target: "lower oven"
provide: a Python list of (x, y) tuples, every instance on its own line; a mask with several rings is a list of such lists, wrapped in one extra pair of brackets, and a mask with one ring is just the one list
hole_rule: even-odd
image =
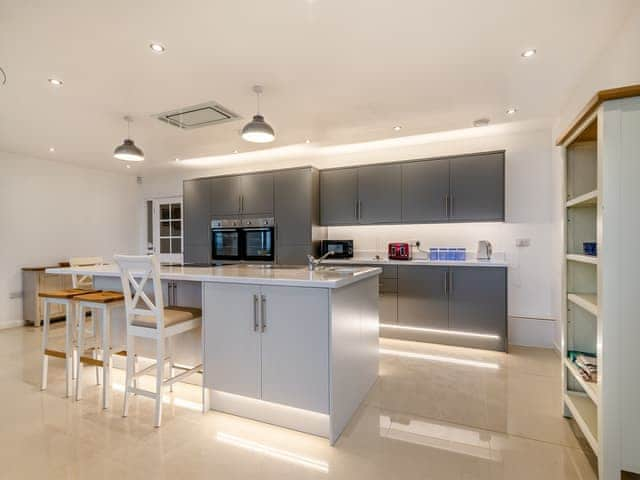
[(275, 258), (275, 223), (273, 218), (257, 218), (253, 219), (244, 219), (242, 230), (242, 260), (247, 261), (256, 261), (273, 262)]
[(238, 219), (214, 219), (211, 223), (211, 257), (212, 262), (219, 261), (240, 261), (242, 256), (242, 236), (241, 221)]

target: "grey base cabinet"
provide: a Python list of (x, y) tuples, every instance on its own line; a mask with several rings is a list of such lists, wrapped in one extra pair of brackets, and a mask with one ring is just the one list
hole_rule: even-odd
[[(398, 266), (397, 293), (397, 325), (415, 327), (409, 330), (403, 330), (381, 327), (381, 336), (413, 340), (503, 351), (507, 351), (507, 269), (502, 267), (474, 267)], [(464, 335), (459, 332), (478, 334), (482, 335)], [(383, 313), (381, 300), (381, 318)]]

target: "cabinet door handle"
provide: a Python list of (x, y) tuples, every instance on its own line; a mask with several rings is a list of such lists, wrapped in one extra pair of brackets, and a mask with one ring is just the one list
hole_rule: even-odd
[(359, 218), (359, 214), (358, 203), (359, 203), (356, 199), (354, 202), (354, 213), (356, 220)]
[(238, 213), (242, 212), (241, 211), (242, 206), (242, 202), (241, 195), (239, 195), (238, 198)]
[(447, 193), (445, 197), (445, 214), (447, 217), (451, 215), (451, 197), (449, 193)]
[(451, 194), (450, 201), (450, 216), (454, 216), (454, 201), (455, 197), (452, 195)]
[(241, 211), (243, 214), (244, 210), (244, 195), (242, 195), (241, 198)]
[(444, 291), (445, 295), (449, 296), (449, 273), (448, 269), (445, 273), (444, 278), (444, 283), (443, 288), (444, 286)]
[(454, 283), (453, 278), (454, 274), (453, 271), (450, 271), (449, 274), (449, 286), (448, 290), (449, 294), (453, 293)]
[(266, 319), (266, 304), (267, 300), (265, 295), (261, 295), (261, 332), (265, 332), (267, 326)]
[(358, 219), (360, 220), (362, 217), (362, 203), (359, 199), (358, 204)]
[(258, 295), (254, 293), (253, 298), (253, 328), (254, 332), (257, 332), (259, 327), (258, 322)]

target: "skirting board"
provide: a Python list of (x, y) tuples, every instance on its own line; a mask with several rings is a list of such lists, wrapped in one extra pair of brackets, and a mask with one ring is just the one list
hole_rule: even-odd
[(508, 319), (509, 345), (526, 346), (557, 349), (555, 338), (556, 336), (556, 321), (552, 319), (544, 319), (510, 316)]
[(8, 322), (4, 323), (0, 323), (0, 330), (8, 329), (18, 327), (24, 326), (25, 322), (22, 320), (15, 320)]

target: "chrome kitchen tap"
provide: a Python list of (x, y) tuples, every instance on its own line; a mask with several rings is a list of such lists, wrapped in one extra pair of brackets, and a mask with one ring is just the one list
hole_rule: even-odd
[(317, 259), (315, 258), (311, 255), (307, 255), (308, 265), (308, 269), (311, 271), (315, 270), (315, 268), (323, 262), (327, 257), (331, 256), (335, 252), (331, 251), (329, 251)]

